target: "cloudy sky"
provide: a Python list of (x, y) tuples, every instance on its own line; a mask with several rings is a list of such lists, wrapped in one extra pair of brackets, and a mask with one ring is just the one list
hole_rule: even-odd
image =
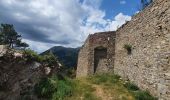
[(31, 48), (38, 52), (41, 52), (48, 49), (53, 46), (60, 46), (58, 45), (69, 47), (76, 47), (81, 46), (89, 34), (93, 34), (94, 32), (107, 31), (111, 31), (115, 30), (127, 21), (131, 20), (131, 16), (137, 12), (140, 0), (0, 0), (0, 23), (4, 23), (13, 24), (18, 33), (22, 35), (24, 41), (28, 42)]

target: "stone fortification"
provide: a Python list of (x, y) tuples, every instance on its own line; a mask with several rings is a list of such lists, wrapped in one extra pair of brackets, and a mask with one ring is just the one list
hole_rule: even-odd
[[(114, 44), (115, 38), (115, 32), (111, 31), (112, 32), (102, 32), (89, 35), (85, 43), (80, 50), (78, 60), (77, 73), (77, 77), (80, 77), (94, 74), (95, 73), (105, 72), (109, 72), (113, 71), (114, 52), (115, 42)], [(112, 37), (114, 38), (111, 38)]]
[(154, 2), (142, 11), (134, 16), (131, 21), (125, 24), (115, 32), (107, 32), (97, 33), (89, 36), (81, 49), (79, 53), (77, 72), (77, 77), (87, 76), (96, 73), (115, 71), (113, 73), (117, 74), (139, 86), (141, 89), (148, 90), (152, 95), (156, 96), (161, 100), (168, 100), (170, 97), (170, 0), (154, 0)]
[[(149, 90), (151, 94), (152, 94), (159, 97), (160, 99), (167, 100), (170, 98), (170, 0), (155, 0), (151, 5), (138, 14), (133, 17), (132, 20), (120, 28), (116, 33), (115, 57), (114, 70), (115, 73), (120, 75), (126, 79), (128, 79), (137, 85), (142, 89)], [(125, 45), (129, 45), (130, 48), (131, 46), (131, 54), (128, 54)]]

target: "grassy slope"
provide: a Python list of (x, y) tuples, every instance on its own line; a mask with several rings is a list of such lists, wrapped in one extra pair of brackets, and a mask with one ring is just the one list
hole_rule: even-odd
[(36, 85), (35, 92), (39, 97), (45, 97), (49, 100), (157, 100), (156, 98), (152, 97), (149, 93), (145, 91), (141, 91), (138, 87), (134, 85), (129, 82), (124, 82), (119, 76), (110, 74), (102, 74), (100, 75), (96, 75), (82, 78), (76, 79), (71, 79), (67, 78), (59, 79), (59, 77), (55, 77), (49, 78), (39, 83), (41, 84)]
[(76, 84), (74, 88), (74, 92), (72, 96), (68, 98), (65, 99), (68, 100), (135, 100), (133, 94), (128, 91), (123, 85), (123, 81), (119, 79), (120, 78), (114, 75), (102, 74), (104, 75), (97, 75), (90, 77), (86, 78), (76, 79), (75, 82)]

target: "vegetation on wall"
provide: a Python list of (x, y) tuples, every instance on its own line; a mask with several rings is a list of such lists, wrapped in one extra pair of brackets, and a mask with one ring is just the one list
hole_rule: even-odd
[(124, 45), (124, 49), (126, 49), (128, 54), (131, 54), (132, 52), (132, 45), (126, 44)]

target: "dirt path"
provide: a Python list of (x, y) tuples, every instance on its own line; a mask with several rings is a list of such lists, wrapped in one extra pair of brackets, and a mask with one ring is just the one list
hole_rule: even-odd
[(91, 85), (94, 89), (95, 87), (95, 91), (93, 92), (94, 96), (95, 94), (96, 96), (102, 98), (99, 100), (113, 100), (113, 97), (110, 95), (112, 94), (106, 93), (106, 90), (105, 92), (102, 85), (93, 84), (89, 82), (86, 80), (82, 80), (80, 81), (86, 84)]
[(102, 86), (98, 85), (92, 84), (92, 88), (93, 87), (97, 90), (93, 92), (95, 93), (94, 94), (99, 97), (102, 99), (100, 100), (113, 100), (113, 99), (109, 93), (107, 93), (104, 91)]

